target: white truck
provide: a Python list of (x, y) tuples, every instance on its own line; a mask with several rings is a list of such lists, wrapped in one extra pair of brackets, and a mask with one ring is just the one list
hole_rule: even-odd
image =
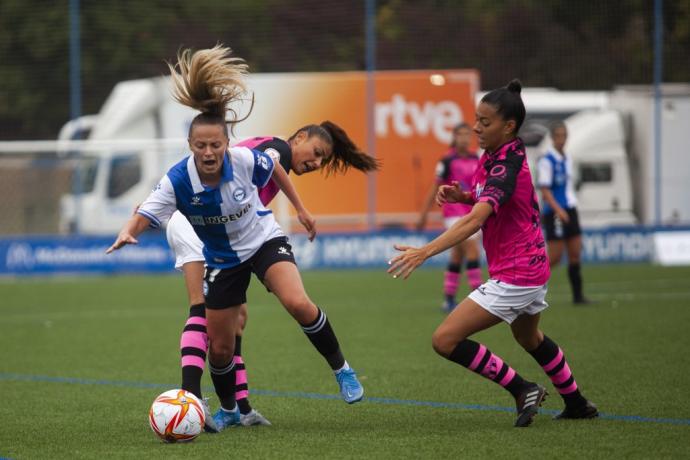
[[(404, 219), (417, 212), (415, 187), (392, 189), (421, 169), (420, 177), (432, 179), (437, 153), (443, 151), (451, 140), (453, 127), (474, 112), (474, 97), (480, 80), (475, 70), (424, 70), (420, 71), (347, 72), (252, 74), (246, 82), (256, 97), (251, 116), (235, 127), (234, 138), (239, 139), (257, 135), (289, 136), (304, 125), (330, 120), (343, 127), (358, 145), (368, 151), (376, 151), (387, 166), (373, 178), (356, 172), (323, 180), (315, 174), (294, 181), (312, 213), (333, 225), (361, 226), (372, 215), (382, 225)], [(64, 156), (71, 155), (82, 168), (78, 170), (75, 190), (61, 198), (60, 227), (61, 232), (77, 231), (87, 234), (111, 234), (117, 232), (131, 213), (134, 204), (142, 201), (171, 165), (188, 154), (186, 137), (189, 125), (196, 112), (177, 103), (171, 96), (169, 78), (159, 78), (125, 81), (117, 84), (98, 114), (74, 121), (65, 126), (60, 135), (66, 146), (62, 151)], [(79, 150), (75, 151), (69, 139), (82, 138), (88, 133)], [(241, 116), (246, 115), (249, 105), (247, 101), (234, 107)], [(434, 151), (434, 156), (414, 157), (412, 153)], [(285, 206), (281, 222), (290, 219)], [(374, 194), (373, 180), (377, 181), (378, 193)], [(375, 100), (371, 111), (366, 100)]]
[[(564, 119), (570, 131), (566, 151), (573, 157), (577, 180), (578, 205), (584, 227), (656, 223), (653, 126), (654, 101), (651, 87), (620, 87), (610, 91), (586, 92), (565, 92), (552, 89), (524, 88), (523, 94), (528, 116), (521, 133), (527, 144), (529, 160), (533, 165), (549, 144), (548, 124), (555, 119)], [(133, 204), (141, 201), (170, 166), (184, 155), (185, 135), (194, 112), (173, 101), (165, 78), (121, 82), (115, 87), (99, 114), (66, 125), (60, 135), (61, 139), (75, 138), (86, 129), (91, 147), (80, 154), (85, 158), (75, 192), (61, 197), (61, 230), (66, 233), (76, 229), (85, 234), (111, 234), (116, 232), (131, 213)], [(690, 125), (690, 85), (674, 84), (663, 86), (661, 165), (659, 186), (661, 223), (690, 223), (690, 203), (688, 189), (690, 182), (690, 155), (681, 135)], [(443, 136), (452, 124), (464, 118), (464, 110), (444, 101), (434, 105), (425, 101), (410, 107), (409, 118), (405, 113), (389, 115), (396, 124), (411, 120), (407, 125)], [(284, 88), (303, 85), (300, 74), (274, 74), (263, 77), (259, 74), (252, 77), (262, 100), (286, 100), (298, 110), (309, 111), (309, 106)], [(287, 125), (265, 105), (257, 105), (251, 117), (237, 127), (236, 137), (270, 133), (285, 136), (290, 134), (299, 126)], [(396, 93), (392, 98), (393, 107), (402, 97)], [(410, 213), (401, 216), (409, 221), (402, 224), (412, 224)], [(430, 91), (437, 85), (432, 73)], [(357, 139), (360, 144), (367, 140)]]
[[(690, 156), (683, 135), (690, 125), (690, 84), (664, 84), (661, 89), (661, 139), (659, 152), (655, 152), (654, 109), (654, 88), (647, 86), (618, 86), (613, 91), (599, 94), (601, 104), (597, 107), (596, 94), (583, 93), (592, 105), (565, 118), (569, 133), (566, 151), (574, 159), (578, 205), (584, 227), (610, 226), (636, 223), (650, 225), (674, 225), (690, 223)], [(547, 134), (537, 147), (531, 161), (550, 146), (550, 140)], [(540, 108), (534, 107), (528, 90), (525, 98), (528, 114), (538, 112)], [(553, 93), (552, 100), (557, 101), (566, 94)], [(538, 96), (549, 98), (547, 92)]]

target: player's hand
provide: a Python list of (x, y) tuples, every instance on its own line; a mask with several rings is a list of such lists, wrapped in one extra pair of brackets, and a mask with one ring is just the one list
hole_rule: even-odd
[(394, 248), (403, 253), (394, 257), (388, 262), (390, 266), (387, 272), (395, 278), (401, 277), (406, 280), (414, 270), (423, 263), (428, 257), (423, 249), (402, 245), (394, 245)]
[(437, 204), (441, 206), (447, 203), (456, 203), (460, 201), (463, 195), (460, 185), (457, 181), (453, 181), (450, 185), (441, 185), (438, 190), (436, 197)]
[(568, 214), (564, 209), (560, 208), (556, 211), (556, 213), (557, 217), (564, 223), (569, 223), (570, 218)]
[(307, 231), (309, 236), (308, 235), (309, 242), (313, 241), (315, 237), (317, 232), (316, 227), (316, 222), (312, 215), (306, 210), (302, 210), (304, 211), (298, 212), (297, 217), (299, 221), (304, 227)]
[(118, 249), (128, 244), (138, 244), (138, 240), (129, 233), (121, 232), (118, 236), (115, 242), (106, 250), (106, 254), (109, 254)]

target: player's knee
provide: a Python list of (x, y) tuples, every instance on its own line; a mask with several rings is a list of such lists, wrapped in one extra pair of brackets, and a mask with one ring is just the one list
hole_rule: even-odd
[(313, 320), (317, 310), (315, 305), (310, 301), (308, 297), (300, 295), (296, 295), (281, 299), (284, 306), (293, 317), (301, 324), (306, 324)]
[(442, 329), (437, 329), (432, 336), (432, 346), (435, 351), (441, 356), (448, 357), (456, 346), (458, 342), (456, 338), (446, 333)]
[(243, 331), (246, 326), (246, 324), (248, 317), (247, 311), (248, 310), (244, 309), (240, 311), (238, 318), (240, 332)]
[[(228, 363), (232, 360), (234, 353), (234, 342), (214, 341), (210, 343), (209, 352), (209, 361), (210, 361), (216, 364), (223, 363)], [(234, 335), (233, 338), (234, 341)]]

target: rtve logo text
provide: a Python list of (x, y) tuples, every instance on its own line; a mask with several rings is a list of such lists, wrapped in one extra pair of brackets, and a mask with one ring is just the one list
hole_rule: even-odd
[(462, 112), (457, 103), (449, 100), (444, 100), (437, 102), (428, 101), (421, 104), (411, 101), (407, 101), (403, 95), (395, 93), (391, 98), (390, 102), (380, 102), (375, 104), (375, 129), (377, 137), (387, 137), (390, 131), (399, 136), (405, 138), (415, 136), (424, 136), (433, 135), (439, 143), (447, 144), (451, 142), (453, 127), (463, 120)]

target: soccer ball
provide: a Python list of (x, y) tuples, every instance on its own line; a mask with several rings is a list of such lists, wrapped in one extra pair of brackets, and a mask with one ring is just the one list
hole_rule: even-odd
[(169, 443), (191, 441), (197, 437), (203, 430), (205, 422), (205, 416), (201, 401), (193, 394), (181, 389), (173, 389), (160, 394), (154, 401), (149, 411), (149, 423), (155, 434), (164, 441)]

